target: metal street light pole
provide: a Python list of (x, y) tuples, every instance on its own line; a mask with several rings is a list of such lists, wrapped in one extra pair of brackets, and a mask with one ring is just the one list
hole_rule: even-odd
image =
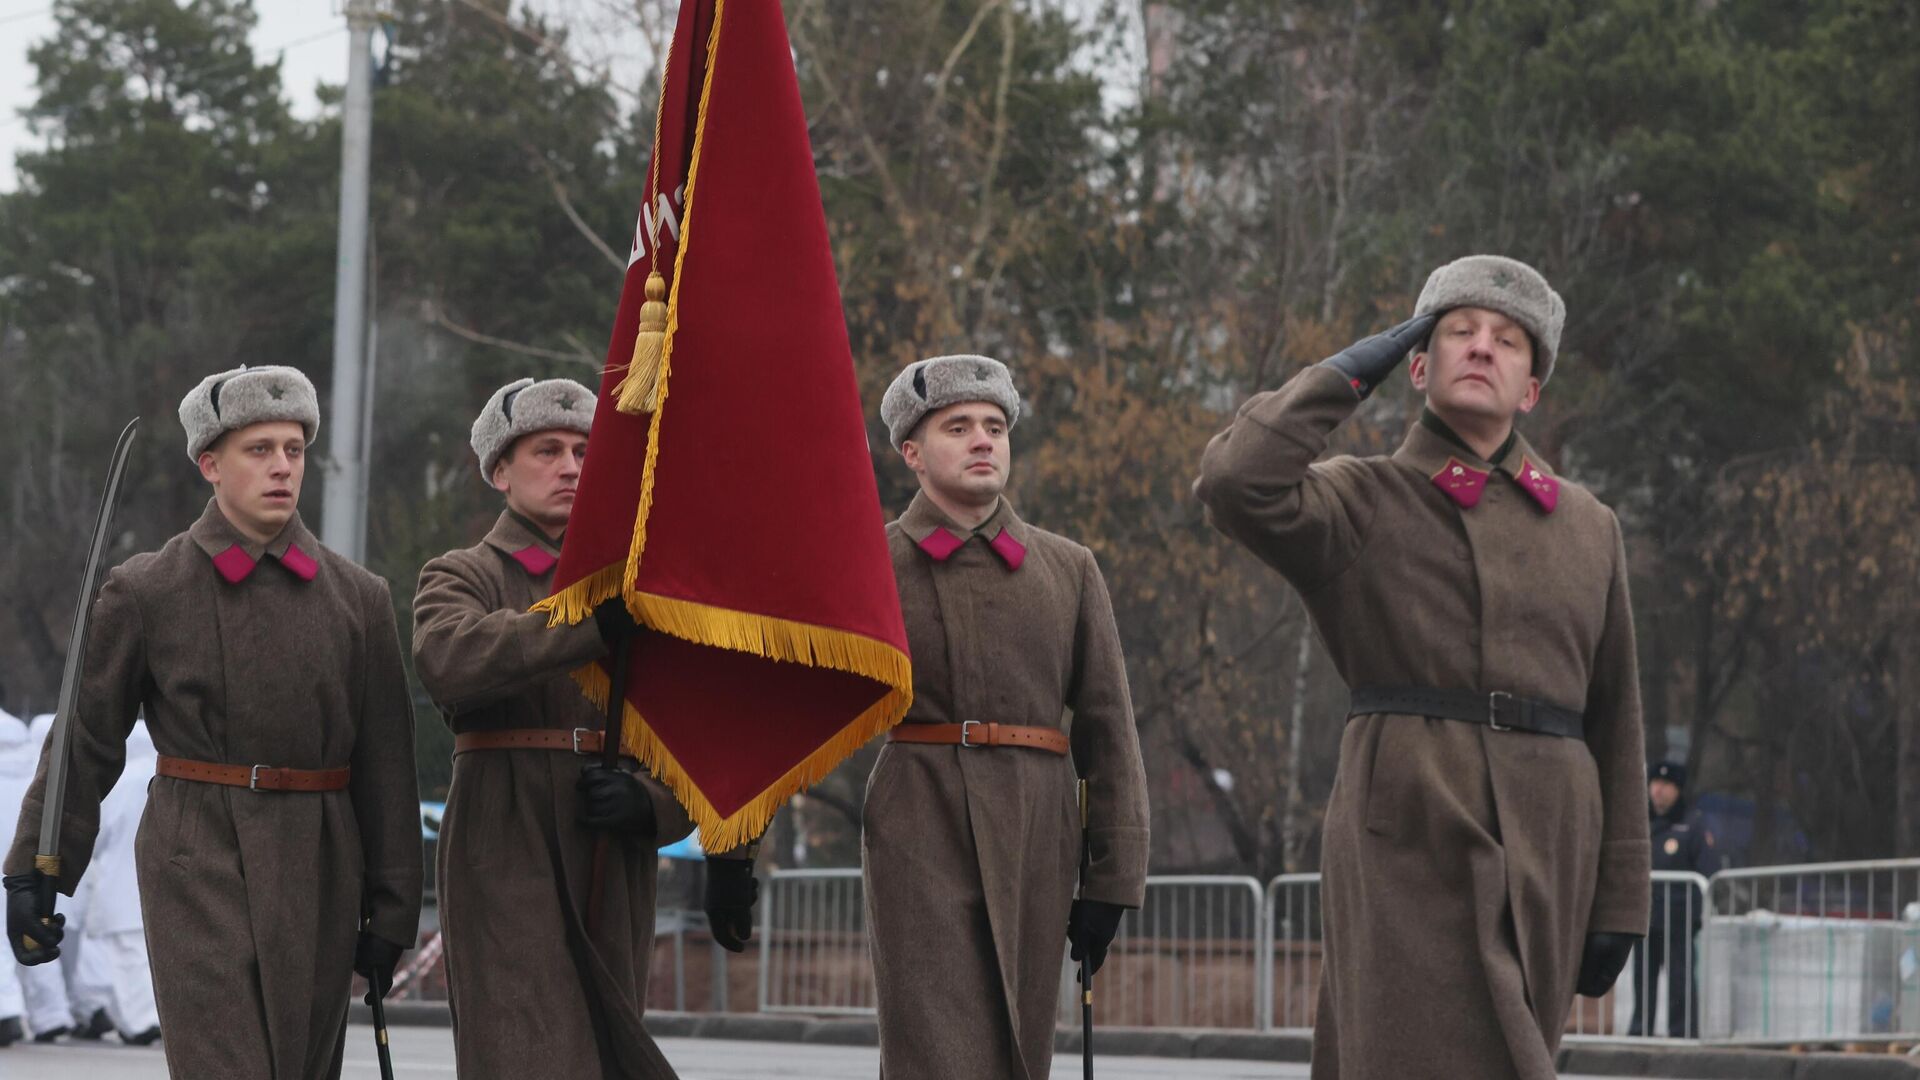
[(367, 346), (367, 259), (372, 106), (371, 36), (380, 16), (377, 0), (346, 0), (345, 13), (350, 29), (350, 68), (343, 108), (341, 185), (331, 399), (327, 463), (321, 539), (329, 548), (359, 563), (365, 560), (367, 462), (364, 451), (368, 421), (365, 353)]

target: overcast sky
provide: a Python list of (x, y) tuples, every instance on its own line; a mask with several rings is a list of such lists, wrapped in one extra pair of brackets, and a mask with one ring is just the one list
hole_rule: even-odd
[[(297, 115), (309, 118), (319, 111), (314, 88), (322, 82), (338, 85), (346, 80), (349, 40), (341, 0), (253, 0), (260, 20), (251, 40), (258, 60), (282, 58), (282, 88)], [(612, 72), (621, 104), (631, 104), (640, 92), (654, 89), (638, 86), (646, 77), (648, 45), (634, 21), (634, 0), (531, 0), (531, 6), (556, 19), (570, 31), (569, 52), (582, 64)], [(13, 191), (17, 186), (13, 163), (16, 152), (37, 145), (19, 111), (33, 102), (35, 71), (26, 58), (30, 46), (53, 35), (52, 0), (0, 0), (0, 191)], [(1058, 0), (1066, 9), (1086, 18), (1101, 6), (1098, 0)], [(1131, 78), (1108, 76), (1108, 98), (1130, 97)], [(1133, 4), (1124, 6), (1128, 23), (1138, 18)], [(658, 7), (663, 19), (671, 4)]]
[[(260, 20), (251, 40), (258, 60), (282, 59), (282, 88), (298, 116), (313, 116), (319, 109), (314, 90), (318, 83), (342, 84), (346, 78), (349, 39), (339, 0), (253, 0)], [(28, 49), (55, 32), (51, 0), (0, 0), (0, 190), (11, 191), (17, 186), (13, 167), (14, 153), (36, 144), (19, 111), (33, 102), (35, 71), (27, 59)], [(576, 29), (578, 50), (599, 59), (616, 61), (616, 70), (641, 68), (645, 48), (639, 32), (624, 29), (612, 0), (546, 0), (536, 5), (561, 17)], [(625, 58), (635, 58), (631, 64), (617, 62)]]

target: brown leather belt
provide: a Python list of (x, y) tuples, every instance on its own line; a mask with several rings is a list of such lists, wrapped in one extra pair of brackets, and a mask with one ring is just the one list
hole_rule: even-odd
[(956, 745), (969, 748), (1014, 747), (1040, 750), (1064, 756), (1070, 753), (1070, 743), (1066, 734), (1058, 729), (974, 721), (950, 724), (905, 723), (890, 729), (888, 741), (924, 744)]
[(599, 729), (575, 728), (571, 729), (510, 729), (477, 731), (455, 734), (454, 754), (483, 750), (542, 750), (565, 751), (583, 755), (599, 755), (604, 748), (604, 733)]
[(158, 776), (243, 788), (256, 791), (321, 792), (343, 790), (350, 784), (351, 767), (325, 769), (301, 769), (254, 765), (232, 765), (208, 763), (161, 755), (158, 758), (156, 771)]

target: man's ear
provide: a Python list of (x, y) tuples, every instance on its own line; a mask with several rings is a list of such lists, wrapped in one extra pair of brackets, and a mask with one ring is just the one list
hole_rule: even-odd
[(917, 474), (922, 471), (923, 463), (919, 445), (913, 439), (903, 441), (900, 451), (901, 456), (909, 469)]
[(510, 486), (506, 478), (507, 461), (502, 459), (496, 461), (493, 468), (490, 482), (500, 493), (504, 494), (508, 492)]
[(1427, 360), (1429, 355), (1425, 350), (1414, 353), (1409, 365), (1409, 374), (1412, 384), (1416, 390), (1423, 392), (1427, 391), (1429, 374)]
[(210, 449), (202, 452), (199, 456), (197, 464), (203, 479), (211, 484), (217, 485), (220, 481), (217, 455)]
[(1528, 383), (1528, 389), (1518, 405), (1518, 412), (1522, 414), (1528, 414), (1536, 407), (1541, 397), (1542, 389), (1540, 380), (1536, 377), (1530, 377)]

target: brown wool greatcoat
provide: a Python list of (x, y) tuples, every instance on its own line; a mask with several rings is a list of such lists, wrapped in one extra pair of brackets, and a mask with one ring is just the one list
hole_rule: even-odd
[[(211, 501), (198, 523), (155, 552), (135, 556), (108, 575), (95, 602), (71, 738), (61, 888), (70, 893), (87, 866), (99, 826), (99, 804), (123, 770), (127, 734), (142, 709), (159, 753), (204, 762), (316, 769), (351, 766), (350, 787), (325, 793), (262, 792), (165, 777), (154, 779), (136, 840), (136, 865), (166, 1056), (171, 1075), (194, 1080), (288, 1080), (339, 1076), (356, 935), (363, 914), (376, 935), (411, 948), (416, 937), (423, 873), (411, 706), (386, 582), (320, 545), (297, 517), (267, 546), (244, 539)], [(44, 753), (5, 866), (10, 873), (29, 869), (38, 844), (46, 766)], [(257, 565), (238, 583), (226, 581), (211, 560), (236, 545)], [(301, 552), (318, 565), (310, 581), (293, 572)]]
[[(457, 754), (437, 854), (440, 917), (455, 1026), (456, 1064), (462, 1078), (513, 1080), (534, 1076), (632, 1078), (673, 1076), (642, 1024), (653, 940), (657, 845), (676, 842), (693, 829), (685, 810), (661, 783), (643, 774), (660, 830), (653, 842), (617, 835), (610, 841), (599, 933), (588, 940), (585, 919), (595, 832), (580, 825), (576, 782), (584, 765), (600, 760), (552, 750), (488, 750)], [(436, 558), (422, 570), (415, 600), (414, 655), (417, 673), (454, 731), (604, 728), (604, 714), (593, 707), (566, 673), (607, 653), (593, 620), (554, 629), (528, 607), (548, 595), (559, 546), (511, 512), (504, 512), (481, 544)]]
[[(1360, 400), (1339, 372), (1321, 365), (1251, 399), (1206, 449), (1196, 490), (1218, 526), (1280, 572), (1299, 591), (1347, 685), (1508, 692), (1584, 712), (1585, 741), (1411, 715), (1354, 716), (1345, 729), (1322, 841), (1327, 955), (1312, 1060), (1316, 1079), (1395, 1080), (1424, 1077), (1549, 1080), (1588, 931), (1643, 934), (1648, 921), (1649, 871), (1642, 735), (1633, 632), (1621, 532), (1612, 512), (1583, 489), (1555, 478), (1522, 438), (1492, 464), (1419, 425), (1392, 457), (1315, 459)], [(1437, 485), (1470, 476), (1488, 473), (1478, 505), (1463, 509)], [(1535, 468), (1540, 489), (1558, 488), (1551, 513), (1519, 485)]]
[[(1120, 644), (1104, 582), (1090, 550), (1024, 523), (1004, 500), (992, 518), (972, 533), (954, 524), (922, 494), (887, 531), (914, 667), (914, 703), (904, 723), (996, 722), (1058, 729), (1069, 710), (1072, 758), (1029, 749), (887, 743), (870, 775), (864, 812), (863, 865), (878, 1004), (882, 1078), (889, 1080), (1045, 1080), (1049, 1073), (1067, 919), (1075, 891), (1081, 843), (1074, 787), (1075, 772), (1089, 781), (1092, 863), (1084, 896), (1134, 908), (1142, 902), (1148, 851), (1148, 799)], [(964, 541), (942, 561), (918, 546), (942, 528)], [(1017, 570), (1000, 551), (1025, 549)], [(1004, 530), (1019, 546), (988, 546)]]

